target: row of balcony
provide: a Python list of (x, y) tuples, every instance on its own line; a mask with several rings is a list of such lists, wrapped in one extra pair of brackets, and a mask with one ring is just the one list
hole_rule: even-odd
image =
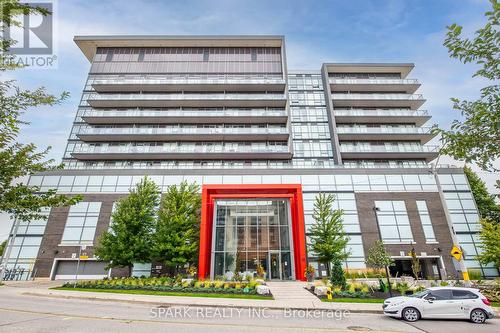
[(124, 127), (102, 128), (95, 128), (89, 127), (77, 135), (82, 141), (286, 141), (289, 136), (289, 130), (285, 127), (248, 127), (244, 128), (232, 127), (218, 127), (208, 128), (186, 127), (158, 127), (154, 128), (146, 127)]
[(89, 96), (87, 101), (90, 106), (98, 108), (107, 107), (243, 107), (285, 107), (287, 102), (286, 95), (281, 93), (272, 93), (226, 94), (222, 93), (216, 94), (205, 94), (201, 93), (197, 94), (184, 94), (180, 93), (164, 94), (98, 94), (94, 93)]
[(383, 146), (375, 145), (360, 145), (356, 146), (350, 145), (344, 145), (340, 144), (340, 151), (343, 159), (395, 159), (399, 158), (410, 159), (425, 159), (428, 163), (438, 157), (439, 150), (439, 146), (409, 146), (387, 145)]
[[(218, 91), (222, 90), (227, 91), (284, 91), (286, 82), (283, 77), (275, 76), (253, 77), (224, 76), (218, 77), (202, 77), (184, 76), (170, 77), (166, 76), (162, 77), (128, 76), (115, 76), (107, 78), (97, 78), (93, 80), (92, 85), (93, 89), (98, 92), (164, 91)], [(366, 91), (404, 91), (408, 93), (413, 93), (421, 86), (417, 79), (374, 78), (372, 79), (365, 78), (329, 78), (330, 86), (333, 91), (343, 91), (347, 90)]]
[(246, 123), (286, 123), (288, 116), (286, 110), (268, 110), (264, 109), (242, 110), (237, 109), (215, 110), (208, 109), (192, 110), (136, 110), (132, 109), (126, 110), (97, 110), (86, 110), (82, 116), (82, 119), (89, 124), (97, 124), (152, 123), (160, 123), (164, 124), (171, 123)]
[(279, 145), (265, 146), (267, 145), (217, 145), (182, 145), (173, 147), (171, 146), (134, 146), (130, 145), (118, 146), (82, 146), (76, 147), (72, 154), (76, 158), (80, 160), (180, 160), (189, 159), (194, 160), (205, 159), (277, 159), (290, 159), (292, 156), (287, 146)]
[(420, 87), (420, 83), (415, 79), (378, 78), (329, 78), (331, 91), (344, 91), (348, 90), (357, 91), (403, 91), (407, 93), (413, 93)]
[(205, 78), (185, 76), (173, 77), (157, 77), (153, 78), (141, 77), (121, 77), (103, 78), (95, 79), (92, 84), (93, 89), (98, 92), (132, 92), (145, 91), (149, 92), (186, 91), (274, 91), (284, 92), (286, 83), (285, 78), (279, 77), (233, 77), (229, 76), (225, 77), (205, 77)]
[(337, 132), (340, 140), (379, 140), (383, 139), (396, 140), (418, 140), (425, 143), (432, 139), (435, 135), (431, 133), (431, 128), (427, 127), (337, 127)]
[(377, 109), (373, 110), (353, 109), (335, 109), (333, 111), (337, 124), (342, 123), (411, 123), (420, 126), (426, 123), (431, 117), (426, 110), (393, 109)]
[(336, 93), (332, 93), (333, 107), (364, 107), (368, 106), (373, 107), (400, 107), (409, 108), (413, 110), (416, 110), (422, 106), (426, 101), (421, 94), (390, 93)]

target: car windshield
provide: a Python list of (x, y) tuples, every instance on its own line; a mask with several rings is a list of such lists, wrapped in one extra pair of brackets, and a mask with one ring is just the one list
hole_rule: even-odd
[(422, 291), (409, 296), (410, 297), (421, 298), (428, 294), (430, 291), (427, 289), (426, 289)]

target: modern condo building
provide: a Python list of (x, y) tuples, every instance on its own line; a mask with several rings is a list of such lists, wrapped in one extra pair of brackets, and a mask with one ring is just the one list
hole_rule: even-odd
[[(37, 277), (71, 278), (75, 275), (78, 255), (83, 251), (90, 258), (80, 263), (79, 277), (89, 278), (123, 274), (121, 270), (104, 271), (105, 264), (93, 257), (93, 246), (101, 234), (108, 229), (114, 202), (128, 193), (129, 189), (147, 174), (163, 190), (184, 180), (201, 184), (202, 198), (199, 273), (202, 277), (214, 277), (236, 271), (253, 273), (259, 263), (266, 269), (268, 279), (303, 279), (307, 262), (315, 265), (319, 276), (325, 275), (325, 269), (307, 249), (307, 234), (311, 224), (314, 199), (319, 192), (335, 194), (335, 207), (344, 210), (343, 223), (349, 238), (349, 256), (344, 267), (351, 269), (365, 268), (365, 255), (376, 239), (381, 239), (396, 261), (392, 274), (411, 274), (408, 252), (414, 248), (422, 262), (422, 277), (441, 278), (458, 274), (450, 253), (453, 244), (450, 232), (455, 232), (464, 251), (466, 265), (486, 276), (498, 276), (497, 269), (480, 265), (474, 258), (478, 249), (478, 213), (466, 177), (459, 167), (439, 167), (435, 178), (428, 163), (437, 157), (437, 148), (426, 145), (433, 136), (426, 125), (431, 116), (421, 108), (426, 99), (417, 92), (421, 84), (409, 75), (414, 66), (408, 63), (326, 63), (311, 71), (292, 71), (287, 68), (284, 36), (78, 36), (75, 41), (91, 65), (64, 156), (65, 170), (33, 175), (28, 182), (42, 191), (55, 187), (60, 193), (84, 195), (83, 201), (71, 207), (54, 208), (47, 212), (48, 221), (33, 221), (20, 225), (8, 267), (35, 268)], [(154, 264), (135, 264), (134, 275), (162, 272), (163, 266)], [(441, 200), (437, 179), (442, 187), (445, 200)]]

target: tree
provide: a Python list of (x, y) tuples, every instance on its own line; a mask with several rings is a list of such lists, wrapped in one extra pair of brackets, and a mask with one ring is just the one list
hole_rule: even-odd
[(112, 222), (110, 227), (110, 231), (104, 233), (101, 237), (95, 249), (96, 256), (102, 261), (109, 261), (108, 267), (128, 267), (130, 274), (134, 263), (141, 263), (150, 262), (152, 258), (153, 234), (156, 221), (156, 213), (160, 198), (160, 190), (154, 182), (145, 177), (135, 188), (131, 189), (129, 195), (118, 201), (116, 208), (112, 215)]
[(333, 210), (332, 207), (335, 199), (332, 194), (319, 193), (316, 197), (313, 213), (313, 218), (315, 221), (310, 230), (310, 238), (311, 242), (310, 247), (311, 251), (317, 255), (318, 261), (325, 264), (328, 276), (330, 276), (330, 264), (335, 260), (342, 262), (348, 257), (349, 253), (346, 248), (349, 239), (346, 235), (343, 228), (342, 210)]
[(339, 287), (343, 289), (344, 291), (347, 287), (347, 283), (343, 268), (342, 263), (340, 260), (336, 259), (333, 260), (332, 271), (330, 277), (330, 281), (334, 287)]
[[(22, 144), (17, 142), (21, 126), (29, 123), (21, 119), (25, 112), (41, 106), (52, 106), (59, 103), (68, 97), (68, 93), (64, 92), (59, 97), (47, 93), (45, 88), (41, 87), (34, 90), (24, 90), (18, 87), (15, 80), (1, 80), (0, 85), (0, 212), (5, 212), (19, 220), (26, 221), (47, 218), (41, 212), (43, 207), (52, 207), (64, 205), (72, 205), (82, 198), (78, 196), (72, 198), (56, 194), (56, 190), (50, 190), (45, 193), (40, 193), (40, 187), (30, 186), (18, 180), (33, 173), (60, 169), (63, 165), (53, 166), (53, 160), (46, 160), (46, 156), (51, 147), (39, 151), (34, 143)], [(2, 1), (0, 20), (1, 31), (3, 35), (8, 27), (15, 26), (21, 26), (21, 22), (17, 21), (14, 15), (20, 12), (43, 15), (50, 15), (49, 11), (44, 8), (27, 4), (20, 4), (18, 0)], [(24, 66), (17, 63), (15, 55), (9, 53), (10, 47), (17, 42), (11, 39), (0, 39), (0, 72), (11, 71)]]
[(200, 188), (196, 183), (188, 184), (185, 180), (178, 186), (169, 186), (161, 201), (155, 233), (153, 237), (154, 242), (153, 251), (155, 259), (163, 263), (176, 273), (187, 264), (191, 266), (197, 262), (197, 258), (199, 246), (199, 232), (201, 203)]
[(469, 183), (474, 198), (481, 217), (491, 220), (495, 222), (500, 223), (500, 206), (496, 203), (494, 195), (489, 194), (485, 182), (469, 167), (465, 165), (464, 171)]
[(486, 265), (493, 263), (496, 268), (500, 268), (500, 223), (491, 222), (486, 219), (480, 219), (481, 229), (479, 235), (480, 242), (479, 246), (481, 250), (477, 257), (478, 260), (481, 264)]
[(7, 240), (6, 240), (1, 243), (0, 244), (0, 256), (2, 256), (4, 251), (7, 244)]
[(388, 266), (393, 266), (394, 262), (390, 255), (385, 248), (383, 242), (378, 239), (368, 251), (367, 256), (365, 260), (366, 265), (371, 268), (379, 270), (383, 269)]
[[(367, 266), (378, 270), (385, 269), (386, 276), (387, 282), (387, 288), (390, 294), (392, 295), (389, 270), (388, 267), (393, 265), (394, 261), (389, 254), (381, 240), (377, 240), (369, 250), (368, 249), (367, 258), (364, 260)], [(381, 279), (379, 279), (381, 287), (384, 285)]]
[(418, 280), (421, 270), (420, 260), (417, 256), (417, 254), (414, 248), (410, 251), (410, 252), (412, 272), (416, 280)]
[(474, 163), (486, 170), (494, 170), (493, 162), (500, 157), (499, 143), (500, 139), (500, 84), (500, 33), (498, 29), (500, 18), (500, 5), (497, 0), (490, 0), (493, 9), (485, 13), (488, 21), (485, 26), (476, 31), (473, 39), (462, 37), (462, 27), (456, 24), (447, 27), (448, 31), (444, 44), (447, 48), (451, 58), (458, 59), (463, 63), (474, 63), (481, 67), (473, 76), (485, 79), (493, 83), (480, 89), (480, 98), (473, 101), (461, 100), (457, 98), (452, 98), (453, 108), (461, 113), (463, 120), (454, 120), (449, 131), (435, 127), (434, 132), (440, 134), (443, 146), (441, 153), (450, 155), (456, 159)]

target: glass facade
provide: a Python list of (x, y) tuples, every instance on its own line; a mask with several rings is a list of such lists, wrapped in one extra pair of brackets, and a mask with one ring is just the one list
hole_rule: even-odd
[(256, 276), (258, 264), (266, 271), (266, 278), (287, 280), (293, 278), (293, 247), (291, 243), (290, 231), (289, 204), (288, 200), (276, 200), (237, 200), (233, 201), (221, 200), (216, 200), (212, 259), (213, 271), (213, 277), (220, 276), (232, 276), (235, 272)]
[(382, 239), (384, 243), (413, 243), (413, 236), (409, 219), (407, 213), (406, 206), (404, 201), (375, 201), (375, 206), (379, 209), (376, 211)]
[(68, 216), (62, 237), (61, 244), (64, 245), (76, 245), (81, 244), (92, 245), (93, 243), (97, 224), (101, 206), (101, 202), (80, 202), (70, 207)]

